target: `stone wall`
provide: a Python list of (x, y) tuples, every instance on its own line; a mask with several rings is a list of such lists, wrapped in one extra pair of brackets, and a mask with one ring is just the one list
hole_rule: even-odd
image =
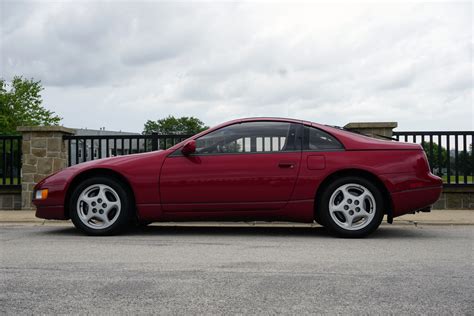
[(433, 207), (435, 209), (469, 209), (474, 210), (474, 188), (470, 187), (444, 187), (442, 195)]
[(21, 193), (22, 197), (22, 209), (33, 209), (34, 207), (31, 202), (33, 191), (35, 184), (45, 177), (57, 171), (67, 167), (68, 156), (66, 143), (63, 139), (63, 135), (68, 134), (74, 134), (74, 130), (58, 126), (50, 127), (19, 127), (17, 130), (22, 133), (22, 178), (21, 176), (22, 189)]
[(13, 188), (0, 187), (0, 210), (20, 210), (22, 205), (21, 204), (21, 189)]

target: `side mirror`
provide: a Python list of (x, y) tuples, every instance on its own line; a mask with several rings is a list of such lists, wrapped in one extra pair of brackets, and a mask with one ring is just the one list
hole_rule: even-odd
[(187, 156), (195, 152), (196, 150), (196, 144), (195, 140), (191, 140), (184, 144), (184, 145), (181, 149), (182, 154), (186, 156)]

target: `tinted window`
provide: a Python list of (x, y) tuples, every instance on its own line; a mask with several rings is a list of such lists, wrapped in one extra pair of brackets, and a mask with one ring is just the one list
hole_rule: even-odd
[(278, 152), (299, 150), (300, 146), (296, 145), (296, 131), (298, 125), (284, 122), (249, 122), (236, 124), (219, 129), (201, 137), (196, 140), (196, 154), (227, 153), (247, 153), (270, 152)]
[(305, 126), (305, 134), (306, 138), (305, 145), (305, 149), (314, 150), (326, 150), (343, 149), (342, 145), (337, 139), (325, 132), (316, 128)]

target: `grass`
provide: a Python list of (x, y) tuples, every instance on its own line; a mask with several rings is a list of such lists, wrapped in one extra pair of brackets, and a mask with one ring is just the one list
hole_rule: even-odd
[[(459, 183), (464, 183), (465, 176), (463, 175), (458, 175)], [(467, 176), (467, 183), (474, 183), (473, 178), (473, 176)], [(450, 183), (455, 183), (456, 179), (455, 175), (450, 175)], [(447, 175), (444, 175), (442, 176), (443, 182), (447, 183)]]
[(0, 178), (0, 185), (18, 185), (19, 183), (19, 179), (15, 177), (13, 179), (13, 183), (11, 183), (11, 179), (6, 177), (5, 182), (4, 182), (3, 178)]

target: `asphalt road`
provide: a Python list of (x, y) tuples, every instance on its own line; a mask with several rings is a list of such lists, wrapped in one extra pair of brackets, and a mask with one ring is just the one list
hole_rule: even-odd
[(473, 281), (473, 226), (407, 226), (383, 226), (368, 239), (351, 240), (329, 237), (322, 228), (255, 228), (151, 227), (123, 236), (98, 238), (82, 236), (72, 227), (36, 226), (1, 226), (0, 314), (55, 314), (59, 313), (128, 314), (146, 313), (151, 314), (300, 314), (304, 313), (381, 314), (474, 314)]

